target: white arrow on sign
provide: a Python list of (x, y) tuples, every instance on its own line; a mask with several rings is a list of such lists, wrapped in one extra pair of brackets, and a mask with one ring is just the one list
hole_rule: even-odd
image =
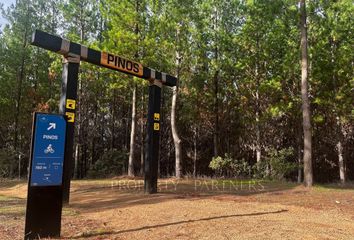
[(56, 123), (49, 123), (49, 128), (48, 126), (47, 130), (53, 129), (56, 129)]

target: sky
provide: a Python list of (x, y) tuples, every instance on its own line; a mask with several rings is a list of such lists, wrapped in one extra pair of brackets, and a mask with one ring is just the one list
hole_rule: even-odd
[[(16, 0), (0, 0), (0, 3), (3, 4), (4, 8), (5, 9), (12, 4), (14, 4)], [(5, 19), (3, 18), (1, 14), (0, 15), (0, 21), (1, 29), (3, 29), (4, 25), (7, 23)]]

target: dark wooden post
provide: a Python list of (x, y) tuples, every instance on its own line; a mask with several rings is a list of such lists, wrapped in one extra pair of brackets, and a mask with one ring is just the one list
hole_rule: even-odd
[(145, 157), (145, 166), (144, 187), (145, 193), (153, 194), (157, 192), (158, 166), (158, 162), (160, 135), (160, 113), (161, 93), (162, 81), (153, 80), (149, 87), (149, 101), (148, 105), (147, 128), (147, 138), (146, 145), (147, 153)]
[(62, 85), (60, 101), (59, 106), (59, 113), (65, 115), (66, 115), (67, 124), (66, 141), (64, 160), (63, 183), (63, 203), (68, 205), (70, 196), (70, 182), (74, 165), (73, 158), (73, 147), (75, 131), (75, 115), (77, 92), (77, 88), (78, 76), (80, 61), (80, 57), (75, 55), (71, 56), (64, 57), (63, 65), (62, 80)]

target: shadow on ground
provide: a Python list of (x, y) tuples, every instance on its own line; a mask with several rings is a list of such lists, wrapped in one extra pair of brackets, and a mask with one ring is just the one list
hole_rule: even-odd
[(80, 234), (79, 236), (71, 237), (71, 239), (77, 239), (85, 237), (94, 237), (106, 235), (116, 235), (120, 234), (133, 232), (145, 230), (158, 228), (170, 226), (183, 224), (197, 222), (204, 221), (208, 221), (218, 219), (223, 219), (241, 217), (258, 216), (263, 215), (274, 214), (278, 214), (283, 213), (289, 211), (284, 209), (282, 210), (275, 211), (269, 212), (261, 212), (245, 214), (239, 214), (229, 215), (210, 217), (207, 218), (193, 219), (167, 223), (152, 225), (145, 226), (137, 228), (128, 229), (119, 231), (109, 231), (91, 232)]
[(246, 196), (262, 194), (282, 195), (284, 191), (294, 188), (299, 185), (288, 183), (262, 182), (261, 181), (229, 182), (226, 180), (189, 180), (177, 181), (173, 180), (159, 181), (159, 189), (157, 194), (144, 194), (143, 187), (143, 181), (126, 180), (127, 181), (98, 184), (90, 183), (72, 189), (70, 204), (69, 206), (85, 212), (93, 212), (130, 207), (136, 205), (151, 204), (155, 204), (171, 200), (180, 199), (187, 199), (194, 200), (224, 195), (235, 196)]

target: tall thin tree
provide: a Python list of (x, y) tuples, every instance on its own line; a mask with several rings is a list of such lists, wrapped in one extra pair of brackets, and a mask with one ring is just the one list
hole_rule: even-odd
[(303, 121), (304, 143), (304, 153), (303, 157), (304, 167), (304, 182), (305, 186), (310, 187), (313, 185), (312, 155), (312, 144), (311, 121), (311, 116), (309, 99), (308, 86), (308, 63), (307, 40), (307, 23), (306, 8), (306, 4), (305, 0), (300, 0), (300, 15), (301, 42), (301, 86), (302, 108)]
[[(135, 175), (134, 170), (134, 158), (136, 139), (135, 140), (136, 132), (136, 104), (137, 100), (136, 95), (137, 89), (137, 85), (134, 81), (133, 86), (132, 107), (131, 131), (130, 138), (130, 150), (129, 155), (128, 172), (128, 176), (133, 176)], [(135, 9), (136, 19), (134, 31), (136, 39), (136, 46), (139, 46), (139, 0), (135, 1)], [(137, 48), (135, 55), (135, 58), (138, 59), (139, 57), (139, 52)]]
[[(172, 133), (175, 149), (175, 172), (176, 178), (180, 178), (181, 176), (182, 169), (181, 168), (181, 140), (179, 136), (177, 131), (176, 120), (176, 107), (178, 92), (178, 86), (174, 87), (173, 88), (172, 102), (171, 111), (171, 127)], [(181, 57), (178, 49), (176, 52), (177, 76), (178, 79), (180, 76), (180, 67)], [(179, 44), (179, 38), (180, 32), (178, 27), (177, 25), (176, 39), (177, 43), (176, 45), (178, 48)]]

